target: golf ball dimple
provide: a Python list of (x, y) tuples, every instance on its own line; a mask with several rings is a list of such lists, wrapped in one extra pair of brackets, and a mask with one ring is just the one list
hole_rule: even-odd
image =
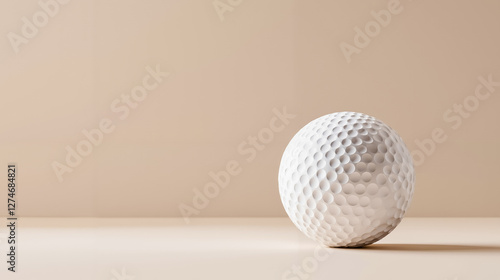
[(415, 174), (412, 158), (410, 153), (400, 136), (390, 127), (373, 117), (361, 113), (349, 112), (341, 112), (327, 115), (314, 120), (302, 128), (292, 139), (286, 148), (282, 158), (279, 170), (279, 191), (284, 208), (291, 220), (305, 235), (318, 242), (330, 247), (360, 247), (376, 242), (392, 231), (400, 222), (409, 205), (414, 192)]

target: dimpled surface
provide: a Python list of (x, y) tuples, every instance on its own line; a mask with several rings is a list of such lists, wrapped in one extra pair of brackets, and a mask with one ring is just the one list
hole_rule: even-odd
[(341, 112), (327, 115), (314, 120), (301, 129), (291, 140), (284, 152), (279, 169), (279, 191), (283, 205), (292, 222), (308, 237), (329, 247), (360, 247), (376, 242), (392, 231), (400, 222), (413, 196), (415, 177), (413, 162), (409, 151), (399, 135), (391, 128), (382, 122), (370, 116), (361, 113)]

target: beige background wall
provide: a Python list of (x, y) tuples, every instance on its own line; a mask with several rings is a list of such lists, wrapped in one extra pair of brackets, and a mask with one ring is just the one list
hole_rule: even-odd
[[(493, 93), (474, 104), (474, 94), (481, 75), (500, 82), (500, 1), (401, 1), (399, 5), (386, 1), (308, 1), (220, 0), (218, 8), (230, 9), (219, 16), (211, 0), (195, 1), (80, 1), (74, 0), (55, 8), (45, 24), (38, 1), (0, 1), (0, 93), (0, 152), (2, 165), (16, 161), (19, 167), (18, 212), (20, 216), (180, 216), (179, 204), (191, 205), (195, 189), (201, 189), (212, 180), (208, 173), (224, 170), (227, 164), (237, 164), (240, 173), (230, 178), (230, 183), (196, 216), (285, 216), (278, 194), (277, 173), (281, 153), (294, 133), (312, 119), (336, 111), (360, 111), (377, 117), (397, 130), (412, 150), (418, 149), (415, 140), (429, 138), (434, 129), (441, 129), (448, 136), (417, 168), (416, 191), (409, 216), (500, 216), (498, 172), (500, 165), (500, 126), (500, 86), (492, 86)], [(64, 164), (67, 145), (73, 148), (85, 138), (81, 131), (95, 129), (105, 117), (115, 126), (81, 163), (59, 181), (51, 165), (56, 161)], [(127, 95), (149, 75), (146, 67), (156, 66), (169, 73), (126, 118), (110, 109), (111, 104), (123, 106), (120, 95)], [(355, 27), (364, 28), (373, 18), (371, 12), (389, 8), (397, 13), (370, 41), (347, 60), (340, 47), (342, 42), (354, 45)], [(269, 132), (269, 123), (283, 106), (294, 117), (251, 157), (245, 142), (251, 136)], [(456, 112), (452, 121), (442, 116), (456, 104), (462, 104), (465, 98), (472, 112), (459, 125)], [(23, 16), (32, 21), (36, 12), (42, 22), (37, 31), (22, 35)], [(11, 32), (24, 37), (23, 43), (11, 44)], [(0, 196), (3, 216), (5, 211), (6, 192), (3, 187)], [(0, 180), (6, 182), (6, 171), (2, 171)], [(488, 94), (484, 86), (478, 93)], [(238, 151), (240, 144), (246, 152)]]

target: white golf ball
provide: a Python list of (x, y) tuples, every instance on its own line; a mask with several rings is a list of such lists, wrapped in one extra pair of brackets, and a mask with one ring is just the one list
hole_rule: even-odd
[(412, 158), (409, 151), (400, 136), (390, 127), (373, 117), (361, 113), (349, 112), (341, 112), (323, 116), (307, 124), (294, 136), (284, 151), (279, 170), (279, 191), (285, 210), (292, 221), (305, 235), (318, 242), (330, 247), (360, 247), (376, 242), (392, 231), (400, 222), (409, 205), (414, 192), (415, 174)]

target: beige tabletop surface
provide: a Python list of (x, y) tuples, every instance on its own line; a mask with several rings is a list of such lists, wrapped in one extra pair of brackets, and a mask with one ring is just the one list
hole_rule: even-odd
[(7, 271), (6, 259), (8, 234), (5, 225), (0, 230), (0, 279), (16, 280), (58, 279), (129, 280), (182, 279), (285, 279), (295, 280), (316, 279), (406, 279), (431, 280), (500, 279), (500, 218), (405, 218), (393, 232), (377, 243), (362, 249), (336, 249), (319, 246), (307, 238), (286, 218), (220, 218), (192, 219), (188, 225), (181, 219), (148, 218), (144, 219), (44, 218), (20, 218), (18, 222), (17, 237), (18, 247), (15, 273)]

